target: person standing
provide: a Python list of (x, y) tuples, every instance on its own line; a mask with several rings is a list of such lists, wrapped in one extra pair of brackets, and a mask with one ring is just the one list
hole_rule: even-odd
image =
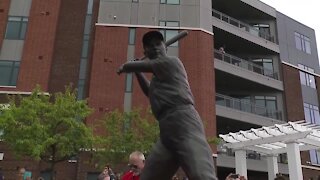
[(128, 167), (129, 165), (130, 170), (123, 175), (122, 180), (138, 180), (140, 179), (140, 175), (144, 167), (145, 158), (143, 153), (138, 151), (134, 151), (136, 152), (131, 153), (129, 157), (129, 162)]
[(103, 171), (99, 174), (98, 179), (99, 180), (110, 180), (109, 172), (109, 168), (107, 167), (105, 167)]
[[(216, 180), (215, 172), (213, 162), (211, 149), (206, 139), (203, 125), (199, 115), (194, 106), (194, 100), (188, 80), (186, 71), (180, 59), (176, 57), (169, 57), (166, 53), (166, 49), (163, 36), (159, 31), (151, 31), (144, 34), (142, 41), (143, 41), (144, 55), (149, 59), (141, 61), (134, 61), (123, 64), (118, 70), (118, 74), (135, 72), (140, 86), (145, 95), (149, 98), (152, 111), (159, 123), (160, 131), (160, 139), (154, 146), (147, 160), (143, 171), (140, 178), (142, 180), (170, 180), (180, 165), (189, 178), (193, 180)], [(141, 72), (148, 72), (153, 74), (151, 83)]]

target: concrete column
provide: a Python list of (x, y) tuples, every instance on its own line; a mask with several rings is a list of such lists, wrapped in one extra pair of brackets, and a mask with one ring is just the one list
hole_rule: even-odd
[(287, 154), (288, 158), (289, 174), (290, 180), (302, 180), (303, 178), (302, 173), (301, 162), (299, 146), (297, 143), (293, 142), (287, 144)]
[(235, 153), (235, 159), (236, 173), (242, 175), (240, 176), (245, 176), (247, 179), (247, 168), (246, 155), (246, 151), (244, 150), (236, 150)]
[(267, 160), (268, 174), (268, 180), (274, 180), (276, 176), (277, 172), (278, 174), (278, 169), (277, 156), (269, 155), (271, 156), (267, 156)]

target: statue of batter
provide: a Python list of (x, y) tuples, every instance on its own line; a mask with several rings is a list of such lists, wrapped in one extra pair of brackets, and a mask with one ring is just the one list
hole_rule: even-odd
[[(124, 73), (135, 72), (141, 88), (145, 95), (149, 98), (152, 111), (159, 123), (160, 129), (160, 139), (154, 146), (146, 162), (140, 180), (170, 180), (180, 165), (190, 180), (216, 180), (211, 149), (206, 140), (203, 125), (198, 113), (194, 107), (194, 99), (188, 81), (185, 69), (181, 61), (176, 57), (169, 57), (166, 53), (166, 48), (162, 34), (158, 31), (150, 31), (143, 36), (144, 55), (149, 59), (141, 61), (133, 61), (125, 63), (119, 68), (118, 73)], [(151, 83), (141, 72), (148, 72), (153, 73)]]

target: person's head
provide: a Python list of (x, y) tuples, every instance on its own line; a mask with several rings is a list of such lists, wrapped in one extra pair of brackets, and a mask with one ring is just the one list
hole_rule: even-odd
[(129, 166), (131, 170), (135, 175), (139, 175), (144, 167), (144, 163), (145, 159), (144, 154), (138, 151), (134, 151), (136, 152), (131, 153), (129, 157)]
[(166, 47), (164, 42), (164, 38), (162, 34), (158, 31), (150, 31), (145, 34), (144, 35), (142, 40), (143, 42), (144, 54), (150, 59), (154, 59), (160, 56), (160, 55), (165, 56), (166, 54)]
[(108, 166), (104, 168), (102, 172), (103, 174), (108, 175), (109, 175), (109, 167)]
[(172, 178), (172, 180), (178, 180), (180, 179), (176, 176), (178, 175), (174, 175)]

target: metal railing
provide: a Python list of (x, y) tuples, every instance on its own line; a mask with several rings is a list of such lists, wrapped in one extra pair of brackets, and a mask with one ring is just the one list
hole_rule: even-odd
[(256, 64), (240, 58), (229, 54), (220, 52), (220, 51), (215, 49), (214, 52), (214, 58), (240, 67), (248, 70), (265, 76), (270, 77), (274, 79), (279, 80), (279, 78), (278, 73), (271, 70), (265, 68)]
[(282, 120), (282, 112), (278, 110), (273, 109), (269, 109), (265, 107), (258, 106), (252, 103), (249, 103), (236, 98), (234, 98), (220, 94), (217, 93), (216, 96), (216, 104), (219, 105), (234, 109), (262, 116), (274, 119), (281, 120)]
[[(217, 145), (217, 150), (218, 154), (225, 154), (225, 155), (234, 157), (235, 155), (235, 151), (232, 149), (226, 147), (222, 145)], [(248, 150), (246, 152), (246, 158), (248, 159), (261, 160), (261, 154), (258, 153), (254, 151)]]
[(260, 37), (267, 40), (272, 42), (275, 43), (275, 41), (274, 36), (272, 36), (269, 34), (265, 32), (260, 31), (252, 26), (239, 20), (238, 20), (227, 15), (214, 9), (212, 9), (212, 16), (230, 24), (243, 30), (244, 30), (257, 37)]

